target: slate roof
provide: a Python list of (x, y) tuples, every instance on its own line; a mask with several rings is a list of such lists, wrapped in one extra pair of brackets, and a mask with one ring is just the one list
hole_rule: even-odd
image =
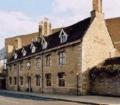
[[(73, 42), (79, 39), (82, 39), (90, 24), (91, 18), (87, 18), (77, 23), (67, 27), (61, 29), (65, 30), (64, 31), (68, 36), (67, 42), (63, 43), (60, 43), (60, 40), (59, 35), (61, 31), (61, 30), (55, 33), (54, 33), (51, 35), (47, 37), (44, 37), (48, 44), (47, 48), (43, 50), (45, 50), (50, 49), (56, 47), (57, 47), (64, 44), (68, 43)], [(43, 51), (42, 48), (41, 43), (39, 42), (33, 42), (33, 43), (36, 47), (37, 48), (35, 53), (42, 51)], [(31, 55), (32, 53), (30, 48), (31, 44), (30, 44), (26, 46), (24, 46), (24, 48), (27, 52), (26, 56)], [(20, 49), (15, 51), (18, 55), (17, 59), (19, 59), (23, 57), (22, 54), (22, 48)], [(14, 60), (14, 56), (12, 56), (12, 58), (8, 61), (12, 61)]]

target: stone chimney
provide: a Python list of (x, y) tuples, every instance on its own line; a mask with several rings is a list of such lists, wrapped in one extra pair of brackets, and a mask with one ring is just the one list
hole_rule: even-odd
[(102, 0), (92, 0), (93, 6), (93, 11), (91, 13), (91, 18), (94, 19), (96, 17), (101, 15), (102, 17), (103, 15), (103, 13), (102, 8), (103, 10), (102, 5)]
[(44, 18), (43, 22), (42, 20), (41, 23), (39, 25), (39, 36), (44, 35), (42, 36), (47, 36), (51, 34), (52, 34), (52, 30), (51, 23), (48, 18)]
[(21, 38), (17, 38), (15, 39), (16, 43), (15, 49), (17, 50), (21, 48), (22, 48), (22, 42)]

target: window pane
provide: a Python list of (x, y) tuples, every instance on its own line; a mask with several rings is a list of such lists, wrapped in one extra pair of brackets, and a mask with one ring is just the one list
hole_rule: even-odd
[(36, 61), (36, 69), (38, 69), (39, 70), (41, 66), (41, 58), (37, 58)]
[(59, 64), (62, 65), (66, 63), (66, 56), (65, 52), (60, 52), (59, 55)]
[(50, 66), (51, 64), (51, 55), (50, 54), (46, 56), (46, 66)]
[(38, 75), (36, 75), (36, 86), (40, 86), (40, 76)]
[(51, 86), (51, 74), (49, 73), (47, 74), (46, 75), (46, 86)]
[(64, 72), (60, 72), (59, 74), (58, 72), (58, 78), (59, 86), (61, 87), (65, 86), (65, 82), (64, 77), (65, 73)]
[(14, 77), (14, 85), (18, 84), (17, 83), (17, 79), (18, 78)]
[(20, 77), (20, 84), (23, 85), (23, 77)]

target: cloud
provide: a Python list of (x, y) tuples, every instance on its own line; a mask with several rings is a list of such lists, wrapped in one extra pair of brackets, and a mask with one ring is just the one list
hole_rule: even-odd
[(0, 48), (2, 48), (4, 45), (4, 40), (6, 37), (10, 37), (18, 35), (22, 35), (27, 33), (31, 33), (32, 32), (37, 31), (37, 24), (29, 17), (21, 12), (14, 12), (4, 11), (0, 11), (0, 44), (1, 44)]
[(54, 0), (53, 5), (53, 11), (56, 13), (66, 13), (70, 12), (72, 14), (79, 14), (77, 13), (82, 14), (80, 13), (85, 12), (86, 13), (87, 11), (87, 14), (90, 10), (91, 6), (90, 5), (91, 1), (89, 0), (70, 0), (72, 1), (68, 0)]
[(91, 1), (89, 0), (54, 0), (53, 5), (53, 16), (56, 18), (58, 18), (54, 20), (57, 20), (58, 19), (58, 24), (60, 24), (69, 25), (81, 20), (82, 19), (90, 16), (91, 6), (92, 8), (91, 3)]
[(105, 14), (106, 19), (107, 18), (116, 17), (120, 17), (120, 11), (119, 13), (120, 7), (120, 0), (103, 0), (103, 10)]
[(0, 38), (3, 38), (11, 36), (11, 35), (16, 36), (16, 33), (23, 34), (35, 31), (37, 27), (36, 23), (33, 21), (32, 20), (32, 19), (21, 12), (14, 12), (4, 11), (0, 11)]
[[(92, 9), (92, 0), (54, 0), (53, 5), (53, 14), (56, 19), (57, 16), (58, 21), (59, 19), (58, 23), (61, 24), (67, 25), (72, 24), (75, 22), (80, 21), (80, 20), (90, 16), (90, 13)], [(120, 16), (120, 11), (119, 13), (120, 5), (120, 0), (103, 0), (103, 10), (105, 14), (105, 18), (117, 17)]]

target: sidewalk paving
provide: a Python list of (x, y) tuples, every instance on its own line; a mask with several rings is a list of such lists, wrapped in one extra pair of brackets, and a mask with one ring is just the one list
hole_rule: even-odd
[(58, 100), (63, 101), (74, 102), (86, 104), (92, 105), (90, 104), (97, 105), (120, 105), (120, 98), (118, 97), (113, 97), (99, 96), (79, 96), (65, 95), (50, 94), (44, 94), (32, 93), (24, 92), (12, 91), (4, 90), (0, 90), (0, 93), (6, 93), (19, 95), (23, 95), (35, 97), (49, 99)]

